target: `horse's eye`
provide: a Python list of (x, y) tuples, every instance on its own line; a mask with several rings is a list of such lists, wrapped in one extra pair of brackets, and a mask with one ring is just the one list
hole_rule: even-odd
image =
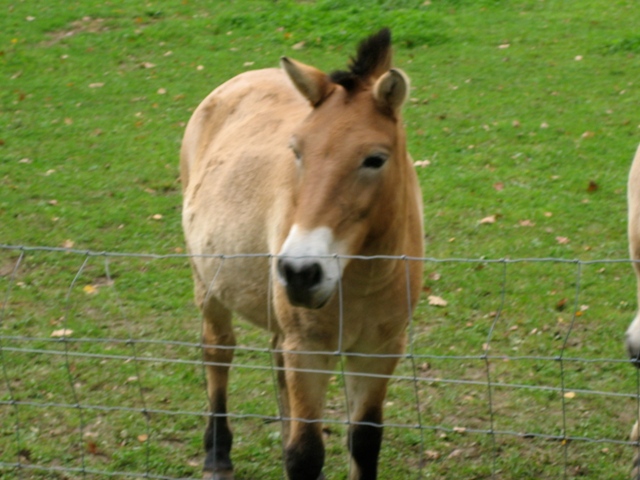
[(374, 154), (376, 155), (371, 155), (365, 158), (362, 164), (362, 167), (370, 169), (378, 169), (382, 167), (386, 161), (388, 157), (378, 154)]

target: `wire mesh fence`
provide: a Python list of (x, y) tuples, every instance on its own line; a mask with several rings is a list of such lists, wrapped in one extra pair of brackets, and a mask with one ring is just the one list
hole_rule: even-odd
[[(637, 445), (627, 439), (638, 414), (640, 378), (628, 362), (622, 345), (623, 333), (635, 310), (634, 285), (629, 260), (497, 259), (422, 259), (424, 270), (423, 294), (409, 327), (407, 349), (391, 379), (386, 402), (380, 478), (600, 478), (628, 477)], [(203, 459), (202, 436), (208, 413), (198, 311), (193, 304), (188, 255), (148, 255), (4, 246), (0, 248), (0, 468), (3, 478), (199, 478)], [(229, 415), (235, 433), (234, 456), (237, 479), (285, 479), (274, 361), (269, 335), (239, 320), (235, 325), (237, 337), (229, 397)], [(349, 471), (344, 438), (348, 427), (343, 368), (332, 372), (323, 423), (327, 478), (347, 478)]]

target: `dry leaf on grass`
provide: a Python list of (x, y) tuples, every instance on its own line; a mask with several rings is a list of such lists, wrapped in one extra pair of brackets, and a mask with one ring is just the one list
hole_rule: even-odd
[(87, 285), (83, 287), (83, 291), (87, 294), (89, 295), (93, 295), (98, 293), (98, 288), (94, 285)]
[(486, 217), (485, 217), (478, 222), (481, 224), (492, 224), (496, 222), (496, 215), (491, 215)]
[(51, 337), (58, 338), (71, 336), (73, 334), (73, 330), (69, 329), (58, 329), (60, 330), (55, 330), (51, 333)]
[(444, 307), (448, 305), (448, 302), (442, 298), (438, 296), (433, 295), (429, 295), (428, 298), (429, 305), (434, 306), (440, 307)]

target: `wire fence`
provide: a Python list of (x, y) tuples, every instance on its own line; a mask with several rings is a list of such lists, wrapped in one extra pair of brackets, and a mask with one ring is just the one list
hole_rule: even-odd
[[(622, 344), (624, 331), (635, 311), (635, 284), (628, 259), (574, 261), (554, 258), (468, 259), (402, 258), (424, 264), (423, 295), (409, 326), (407, 348), (392, 376), (385, 406), (384, 436), (380, 478), (620, 478), (628, 475), (637, 444), (627, 439), (639, 412), (640, 376), (627, 360)], [(198, 313), (193, 304), (188, 254), (135, 254), (2, 245), (0, 251), (0, 471), (2, 478), (198, 478), (204, 456), (201, 441), (208, 412)], [(234, 459), (238, 478), (285, 479), (273, 349), (267, 334), (239, 321), (229, 397), (230, 417), (235, 433)], [(344, 386), (345, 368), (332, 371), (323, 425), (327, 454), (325, 472), (328, 478), (346, 478), (349, 469), (344, 441), (348, 406)], [(268, 255), (254, 255), (256, 263), (270, 260)], [(248, 256), (224, 256), (226, 263)], [(358, 355), (341, 351), (326, 354)]]

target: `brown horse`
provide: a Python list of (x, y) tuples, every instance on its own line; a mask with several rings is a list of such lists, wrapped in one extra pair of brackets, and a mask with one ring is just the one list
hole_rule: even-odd
[(423, 256), (422, 205), (418, 181), (407, 149), (400, 111), (410, 89), (406, 74), (392, 68), (390, 32), (385, 29), (363, 41), (348, 70), (328, 74), (283, 56), (280, 68), (246, 72), (218, 87), (200, 104), (187, 125), (181, 152), (181, 173), (184, 197), (183, 226), (192, 261), (196, 301), (203, 314), (203, 343), (211, 414), (205, 434), (205, 478), (220, 480), (234, 478), (230, 455), (232, 436), (227, 417), (228, 371), (235, 345), (231, 312), (271, 331), (278, 372), (286, 474), (292, 480), (323, 479), (324, 450), (321, 421), (330, 373), (343, 355), (348, 411), (348, 447), (352, 458), (350, 479), (375, 479), (382, 436), (382, 407), (388, 381), (404, 349), (406, 329), (421, 288), (422, 263), (399, 256), (419, 257)]

